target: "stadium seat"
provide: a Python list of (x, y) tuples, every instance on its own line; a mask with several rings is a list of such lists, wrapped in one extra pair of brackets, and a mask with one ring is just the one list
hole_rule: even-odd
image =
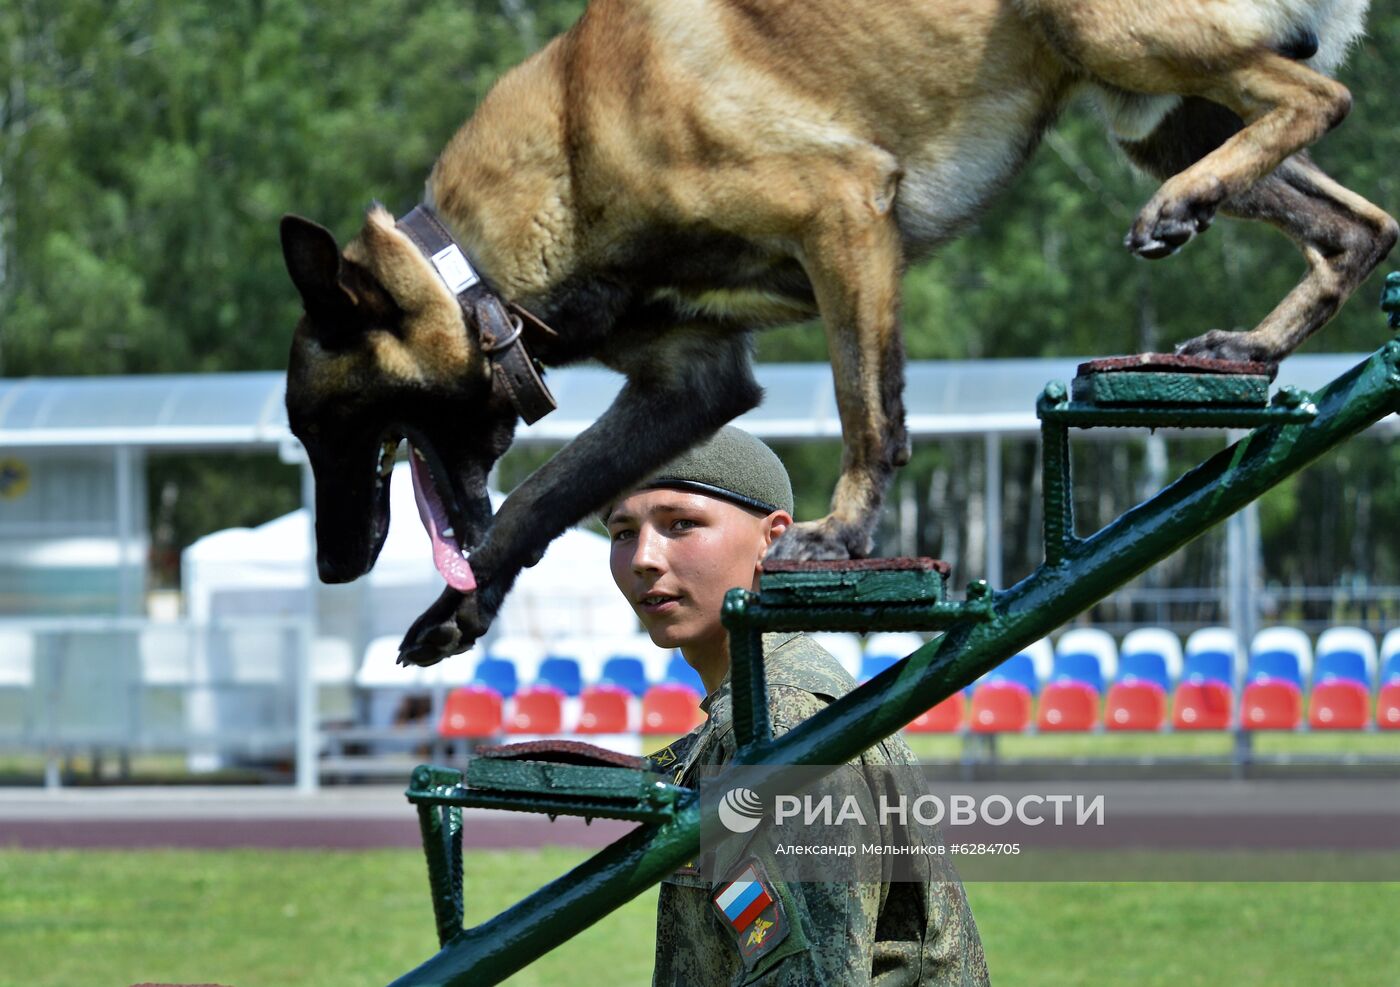
[(869, 635), (865, 641), (864, 652), (865, 656), (891, 656), (896, 659), (903, 658), (919, 648), (925, 643), (925, 637), (913, 632), (878, 632)]
[(537, 684), (553, 686), (568, 697), (577, 697), (582, 690), (582, 675), (579, 661), (572, 657), (551, 655), (541, 663), (537, 679)]
[(1378, 728), (1400, 730), (1400, 680), (1382, 684), (1378, 699), (1376, 720)]
[(1153, 681), (1139, 679), (1132, 681), (1120, 681), (1111, 686), (1108, 693), (1104, 719), (1104, 726), (1110, 730), (1124, 730), (1153, 731), (1160, 730), (1166, 721), (1166, 690)]
[(1165, 694), (1170, 687), (1170, 678), (1165, 657), (1161, 653), (1143, 651), (1122, 654), (1119, 660), (1118, 682), (1123, 684), (1148, 683), (1154, 685)]
[(1314, 687), (1309, 699), (1309, 726), (1314, 729), (1356, 730), (1365, 728), (1370, 718), (1370, 690), (1363, 684), (1352, 680), (1335, 678), (1320, 683)]
[(1379, 655), (1379, 660), (1384, 667), (1387, 663), (1400, 672), (1400, 628), (1394, 628), (1386, 633), (1382, 640)]
[(1301, 667), (1296, 653), (1282, 650), (1274, 650), (1252, 654), (1250, 660), (1246, 679), (1248, 683), (1270, 681), (1284, 681), (1290, 683), (1300, 690), (1303, 684)]
[(706, 694), (706, 690), (698, 672), (686, 662), (680, 650), (675, 650), (670, 658), (663, 683), (684, 685), (702, 697)]
[(1294, 730), (1300, 725), (1302, 712), (1302, 698), (1300, 689), (1291, 682), (1279, 678), (1249, 682), (1245, 688), (1241, 705), (1241, 726), (1248, 730)]
[(545, 645), (536, 637), (522, 635), (504, 635), (491, 641), (487, 657), (507, 662), (513, 666), (517, 683), (534, 681), (537, 677), (539, 667), (546, 655)]
[(859, 682), (865, 682), (891, 667), (904, 656), (889, 654), (874, 655), (867, 653), (862, 658), (860, 675), (858, 677)]
[(402, 639), (401, 634), (374, 638), (367, 646), (362, 660), (355, 677), (355, 685), (362, 690), (399, 690), (417, 687), (423, 671), (419, 665), (403, 666), (398, 665), (399, 649)]
[(438, 726), (438, 733), (443, 737), (466, 738), (481, 738), (493, 736), (501, 732), (503, 708), (503, 702), (500, 694), (484, 686), (474, 685), (457, 688), (447, 694)]
[(1023, 686), (1013, 683), (984, 683), (975, 689), (972, 700), (972, 709), (969, 726), (974, 733), (1022, 732), (1030, 723), (1032, 700), (1029, 691)]
[(625, 690), (633, 696), (640, 697), (646, 691), (647, 685), (644, 664), (640, 658), (620, 655), (607, 659), (602, 669), (600, 684), (614, 685)]
[(1037, 681), (1041, 683), (1050, 681), (1053, 670), (1054, 649), (1049, 638), (1043, 638), (1034, 642), (1022, 650), (1021, 654), (1027, 655), (1031, 660), (1034, 668)]
[(867, 638), (857, 681), (862, 683), (874, 677), (922, 646), (925, 642), (923, 637), (913, 632), (879, 632), (871, 635)]
[(1174, 697), (1172, 719), (1174, 730), (1224, 730), (1230, 727), (1232, 711), (1232, 692), (1228, 685), (1216, 679), (1184, 680), (1178, 684)]
[(519, 686), (515, 664), (509, 661), (493, 657), (486, 657), (479, 662), (473, 676), (475, 683), (493, 689), (504, 698), (509, 698), (515, 694)]
[(1065, 632), (1058, 640), (1055, 646), (1055, 654), (1057, 658), (1080, 654), (1088, 654), (1095, 657), (1099, 671), (1099, 679), (1096, 688), (1102, 693), (1104, 680), (1115, 678), (1117, 672), (1118, 650), (1111, 635), (1099, 628), (1089, 627), (1075, 627)]
[(1283, 652), (1293, 655), (1296, 660), (1300, 673), (1300, 683), (1311, 676), (1313, 661), (1313, 651), (1310, 639), (1306, 634), (1297, 628), (1289, 626), (1273, 626), (1262, 629), (1256, 633), (1250, 647), (1250, 658), (1272, 652)]
[(1037, 719), (1038, 729), (1042, 731), (1084, 731), (1093, 729), (1098, 719), (1100, 693), (1086, 683), (1074, 681), (1058, 681), (1047, 684), (1040, 697)]
[(919, 716), (906, 727), (906, 732), (917, 733), (955, 733), (961, 729), (966, 712), (966, 701), (962, 691), (958, 691)]
[(699, 708), (700, 694), (686, 685), (672, 682), (655, 685), (649, 688), (642, 698), (642, 712), (641, 733), (645, 735), (664, 734), (685, 734), (695, 728), (703, 718), (703, 713)]
[(514, 697), (505, 728), (508, 734), (554, 734), (562, 731), (564, 692), (552, 685), (532, 685), (520, 690)]
[(1390, 655), (1383, 663), (1379, 681), (1382, 685), (1396, 682), (1400, 682), (1400, 653)]
[(628, 712), (632, 694), (628, 689), (612, 684), (601, 684), (587, 687), (582, 692), (580, 713), (577, 732), (581, 734), (607, 734), (628, 732), (629, 728)]
[(474, 648), (464, 653), (450, 657), (436, 664), (423, 669), (420, 681), (425, 688), (439, 688), (450, 689), (473, 684), (476, 680), (475, 671), (485, 650)]
[[(1132, 630), (1125, 636), (1119, 649), (1120, 665), (1116, 678), (1122, 680), (1124, 673), (1120, 663), (1129, 655), (1148, 654), (1160, 656), (1164, 663), (1168, 683), (1176, 681), (1182, 674), (1183, 650), (1181, 640), (1174, 632), (1162, 627), (1143, 627)], [(1170, 685), (1164, 684), (1162, 688), (1167, 689)]]
[(853, 678), (858, 678), (863, 654), (863, 646), (860, 638), (857, 634), (841, 632), (818, 632), (810, 635), (813, 641), (832, 655)]
[(1087, 651), (1079, 651), (1056, 654), (1051, 683), (1077, 682), (1088, 686), (1098, 693), (1102, 693), (1104, 679), (1099, 657)]
[(1314, 688), (1327, 682), (1339, 680), (1357, 683), (1369, 690), (1371, 681), (1370, 671), (1364, 654), (1356, 651), (1330, 651), (1325, 653), (1319, 652), (1315, 660), (1313, 681)]
[(1198, 681), (1212, 680), (1222, 682), (1232, 689), (1237, 685), (1238, 670), (1242, 667), (1243, 652), (1236, 636), (1231, 629), (1224, 627), (1205, 627), (1191, 633), (1185, 641), (1181, 678), (1194, 678)]
[(1234, 674), (1234, 659), (1229, 653), (1222, 651), (1204, 651), (1186, 654), (1183, 660), (1183, 680), (1197, 683), (1214, 682), (1224, 685), (1233, 690)]
[(1351, 654), (1360, 656), (1365, 666), (1365, 676), (1358, 680), (1369, 684), (1374, 682), (1378, 667), (1378, 654), (1375, 637), (1369, 632), (1361, 628), (1352, 626), (1329, 627), (1320, 634), (1315, 650), (1313, 682), (1323, 681), (1318, 666), (1324, 657), (1334, 654)]
[(1012, 682), (1022, 685), (1033, 695), (1038, 694), (1040, 685), (1033, 660), (1029, 654), (1023, 652), (1012, 656), (994, 668), (984, 676), (984, 682)]

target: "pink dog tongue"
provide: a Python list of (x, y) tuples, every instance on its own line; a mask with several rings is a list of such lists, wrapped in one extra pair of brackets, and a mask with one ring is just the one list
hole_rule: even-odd
[(463, 554), (455, 534), (444, 535), (450, 528), (445, 509), (432, 481), (427, 465), (416, 450), (410, 449), (411, 473), (416, 501), (421, 519), (431, 540), (435, 565), (451, 587), (463, 593), (474, 591), (477, 585), (472, 568)]

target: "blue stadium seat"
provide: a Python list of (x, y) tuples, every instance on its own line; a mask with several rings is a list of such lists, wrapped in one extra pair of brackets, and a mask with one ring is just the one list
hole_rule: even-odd
[(640, 658), (628, 656), (613, 656), (604, 663), (601, 674), (601, 682), (618, 686), (626, 690), (633, 695), (639, 697), (646, 691), (647, 684), (644, 665)]
[(1380, 681), (1382, 685), (1395, 682), (1400, 682), (1400, 651), (1390, 655), (1386, 658), (1382, 667)]
[(1251, 683), (1263, 680), (1280, 680), (1290, 682), (1301, 690), (1302, 686), (1302, 675), (1297, 655), (1291, 652), (1278, 650), (1272, 650), (1254, 654), (1250, 660), (1246, 680)]
[(1056, 655), (1053, 668), (1053, 681), (1060, 682), (1065, 681), (1080, 682), (1089, 686), (1098, 692), (1103, 693), (1103, 675), (1098, 656), (1087, 652), (1072, 652)]
[(861, 666), (861, 673), (858, 680), (862, 683), (877, 675), (901, 660), (905, 656), (890, 654), (873, 655), (867, 653), (862, 657)]
[(580, 665), (577, 659), (555, 655), (548, 657), (540, 664), (537, 680), (537, 684), (554, 686), (568, 697), (578, 697), (582, 690), (582, 677)]
[(1040, 685), (1032, 657), (1027, 653), (1023, 652), (1014, 655), (987, 673), (983, 680), (987, 682), (1012, 682), (1023, 686), (1033, 695), (1038, 694)]
[(514, 663), (501, 659), (486, 657), (479, 662), (473, 677), (474, 683), (482, 685), (494, 690), (504, 698), (512, 697), (518, 691), (518, 680)]
[(1235, 686), (1233, 670), (1233, 656), (1223, 651), (1202, 651), (1188, 654), (1183, 658), (1182, 680), (1198, 684), (1209, 681), (1220, 682), (1233, 690)]
[(706, 695), (707, 691), (699, 674), (685, 660), (680, 651), (675, 650), (668, 664), (663, 682), (686, 685), (702, 697)]
[(1157, 653), (1145, 652), (1139, 652), (1120, 655), (1117, 681), (1124, 683), (1135, 681), (1151, 682), (1161, 687), (1164, 693), (1170, 691), (1170, 680), (1165, 656)]
[(1344, 680), (1357, 682), (1369, 689), (1371, 685), (1365, 656), (1356, 651), (1332, 651), (1318, 655), (1315, 661), (1313, 686), (1332, 680)]

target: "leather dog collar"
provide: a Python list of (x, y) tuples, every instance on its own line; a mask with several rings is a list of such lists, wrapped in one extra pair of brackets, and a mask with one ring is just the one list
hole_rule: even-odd
[(482, 352), (487, 356), (519, 415), (528, 424), (532, 424), (556, 408), (556, 403), (542, 378), (539, 366), (526, 349), (523, 337), (524, 326), (552, 335), (553, 331), (521, 306), (503, 301), (485, 286), (464, 252), (432, 209), (425, 204), (420, 204), (395, 223), (426, 257), (457, 299), (468, 327), (475, 327)]

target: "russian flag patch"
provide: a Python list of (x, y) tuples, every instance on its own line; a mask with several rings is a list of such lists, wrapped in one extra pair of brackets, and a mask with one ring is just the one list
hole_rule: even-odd
[(740, 863), (726, 880), (719, 884), (713, 894), (712, 901), (723, 923), (734, 937), (746, 967), (751, 970), (756, 962), (786, 937), (788, 926), (781, 901), (757, 861), (751, 858)]

